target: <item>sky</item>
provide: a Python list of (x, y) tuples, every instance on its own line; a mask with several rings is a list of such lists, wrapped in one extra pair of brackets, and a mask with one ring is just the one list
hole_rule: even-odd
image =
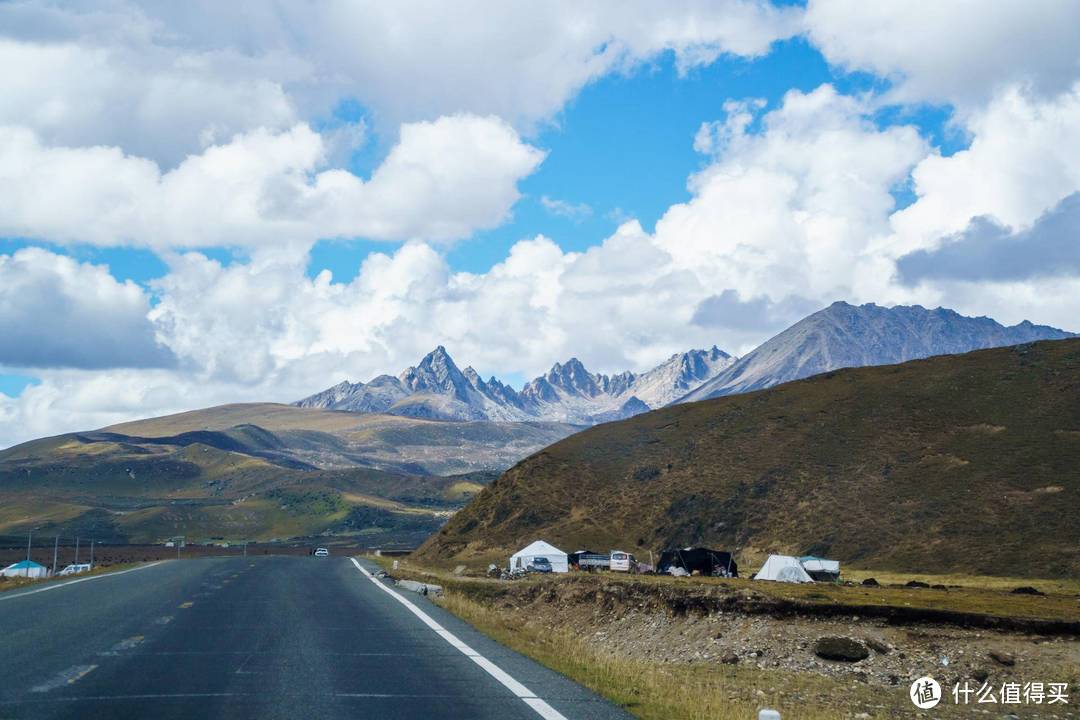
[(704, 2), (383, 3), (330, 0), (7, 2), (0, 7), (0, 231), (0, 447), (37, 437), (229, 402), (295, 400), (340, 382), (399, 372), (442, 343), (459, 363), (518, 384), (573, 356), (600, 373), (648, 369), (678, 351), (715, 345), (738, 355), (833, 300), (949, 307), (965, 314), (1080, 329), (1080, 3), (1067, 0), (898, 2), (723, 0)]

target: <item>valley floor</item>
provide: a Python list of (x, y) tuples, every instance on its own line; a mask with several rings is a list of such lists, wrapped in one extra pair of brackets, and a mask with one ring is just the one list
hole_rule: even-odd
[[(444, 585), (442, 604), (486, 633), (597, 691), (642, 718), (753, 718), (761, 707), (777, 708), (785, 718), (873, 718), (926, 716), (907, 698), (911, 682), (927, 674), (940, 682), (946, 696), (933, 713), (935, 717), (992, 717), (1059, 718), (1080, 717), (1080, 582), (940, 577), (939, 589), (888, 587), (897, 578), (878, 574), (882, 587), (812, 585), (802, 586), (734, 580), (615, 576), (608, 574), (578, 574), (508, 582), (433, 572), (406, 562), (397, 572)], [(987, 683), (999, 697), (1004, 683), (1068, 683), (1069, 704), (980, 704), (956, 705), (951, 693), (955, 684), (978, 691)], [(857, 663), (826, 660), (815, 655), (816, 643), (825, 636), (856, 639), (869, 654)], [(1046, 595), (1013, 595), (1016, 586), (1035, 586)]]

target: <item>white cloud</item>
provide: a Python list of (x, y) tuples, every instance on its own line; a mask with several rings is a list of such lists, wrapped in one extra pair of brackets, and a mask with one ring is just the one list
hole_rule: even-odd
[[(977, 222), (1008, 226), (1019, 236), (1029, 235), (1038, 219), (1080, 188), (1080, 82), (1055, 96), (1046, 98), (1021, 87), (1005, 88), (981, 108), (968, 111), (966, 122), (972, 137), (970, 147), (947, 157), (934, 153), (922, 160), (912, 172), (915, 202), (890, 216), (891, 231), (872, 244), (871, 251), (878, 265), (897, 276), (897, 283), (884, 290), (882, 299), (895, 301), (915, 299), (925, 304), (943, 304), (966, 314), (989, 315), (1009, 324), (1028, 319), (1076, 331), (1080, 308), (1076, 302), (1079, 279), (1066, 267), (1038, 269), (1038, 264), (1054, 263), (1061, 259), (1032, 241), (1018, 251), (1030, 254), (1024, 264), (1026, 277), (1021, 282), (991, 277), (991, 267), (984, 268), (987, 277), (975, 282), (925, 272), (915, 288), (901, 287), (895, 263), (898, 258), (930, 255)], [(993, 252), (997, 239), (990, 233), (970, 240), (973, 256)]]
[(592, 215), (592, 208), (586, 203), (574, 203), (543, 195), (540, 199), (541, 204), (547, 212), (558, 217), (562, 217), (575, 222), (579, 222)]
[(763, 134), (751, 136), (736, 117), (723, 153), (691, 180), (692, 200), (669, 209), (651, 234), (629, 221), (603, 243), (582, 253), (564, 252), (550, 239), (540, 237), (516, 243), (505, 260), (482, 274), (452, 272), (444, 258), (428, 245), (410, 243), (391, 255), (371, 254), (349, 284), (332, 283), (328, 274), (306, 279), (303, 258), (277, 256), (225, 268), (194, 253), (178, 258), (157, 288), (162, 299), (150, 315), (173, 352), (214, 381), (259, 384), (274, 376), (274, 386), (295, 388), (296, 396), (347, 377), (355, 380), (406, 366), (440, 342), (462, 361), (477, 364), (481, 371), (533, 375), (556, 361), (575, 354), (601, 370), (644, 369), (679, 350), (718, 342), (732, 351), (746, 351), (770, 329), (741, 322), (693, 322), (703, 301), (727, 291), (728, 307), (742, 302), (757, 313), (794, 320), (795, 310), (878, 289), (889, 282), (891, 266), (876, 268), (874, 277), (860, 280), (869, 267), (863, 256), (873, 237), (889, 232), (890, 190), (928, 150), (912, 128), (877, 129), (865, 116), (865, 106), (824, 86), (810, 94), (790, 93), (782, 107), (762, 118)]
[(104, 266), (87, 264), (37, 248), (26, 248), (9, 255), (0, 255), (0, 367), (62, 368), (158, 367), (172, 365), (174, 361), (170, 353), (155, 342), (154, 330), (147, 318), (149, 303), (144, 291), (132, 282), (117, 282)]
[(1051, 96), (1071, 86), (1080, 75), (1080, 4), (1069, 0), (996, 0), (987, 4), (949, 0), (927, 3), (895, 2), (866, 2), (862, 0), (810, 0), (805, 19), (811, 39), (831, 62), (853, 70), (862, 70), (893, 79), (897, 86), (887, 97), (896, 102), (950, 102), (963, 108), (979, 106), (1011, 85), (1026, 85), (1040, 95)]
[(255, 72), (240, 72), (246, 63), (234, 54), (179, 55), (152, 48), (97, 47), (70, 42), (43, 44), (0, 39), (0, 66), (9, 70), (0, 74), (0, 125), (20, 125), (33, 129), (47, 144), (67, 146), (104, 145), (120, 147), (127, 153), (147, 157), (171, 167), (190, 154), (238, 133), (260, 128), (285, 130), (300, 119), (295, 104), (278, 81), (258, 76)]
[(985, 215), (1016, 228), (1026, 227), (1045, 211), (1080, 187), (1080, 87), (1079, 83), (1054, 98), (1037, 100), (1018, 88), (1006, 88), (984, 108), (971, 114), (967, 124), (973, 138), (969, 147), (948, 157), (933, 154), (922, 160), (912, 173), (917, 201), (892, 217), (895, 234), (893, 252), (906, 252), (934, 245), (940, 238), (963, 230), (972, 218)]
[[(22, 437), (227, 401), (292, 400), (346, 378), (355, 380), (401, 369), (441, 342), (458, 360), (486, 373), (533, 375), (574, 354), (601, 372), (648, 368), (676, 351), (715, 344), (735, 353), (746, 352), (779, 326), (840, 297), (856, 301), (944, 303), (970, 314), (989, 314), (1009, 323), (1027, 317), (1075, 330), (1077, 278), (985, 284), (958, 282), (910, 287), (895, 282), (895, 259), (910, 247), (931, 244), (937, 233), (994, 203), (995, 193), (1023, 198), (1003, 221), (1032, 220), (1074, 182), (1071, 159), (1055, 161), (1053, 146), (1071, 148), (1071, 96), (1043, 102), (1006, 92), (977, 119), (971, 149), (948, 158), (938, 157), (911, 126), (878, 127), (870, 118), (874, 100), (841, 96), (828, 85), (808, 93), (790, 92), (781, 106), (761, 116), (755, 102), (729, 105), (729, 116), (699, 132), (698, 147), (710, 153), (707, 166), (689, 179), (690, 201), (670, 207), (650, 233), (631, 220), (598, 245), (583, 252), (564, 252), (553, 240), (540, 236), (515, 244), (505, 259), (484, 273), (454, 272), (434, 245), (412, 241), (388, 254), (370, 254), (351, 283), (332, 283), (329, 272), (307, 279), (304, 253), (255, 252), (250, 262), (223, 266), (196, 253), (169, 256), (170, 271), (154, 288), (160, 300), (148, 315), (156, 334), (177, 357), (181, 370), (125, 370), (94, 374), (97, 390), (85, 388), (89, 374), (49, 371), (18, 399), (0, 401), (0, 412), (27, 429)], [(410, 152), (385, 162), (389, 185), (415, 187)], [(917, 202), (896, 214), (891, 192), (915, 167)], [(441, 145), (403, 135), (422, 157)], [(267, 132), (265, 142), (295, 142), (303, 157), (304, 137), (286, 140)], [(130, 396), (117, 401), (111, 391), (130, 386)], [(1039, 173), (1020, 173), (1015, 167), (1039, 168)]]
[(673, 206), (656, 225), (656, 242), (671, 254), (678, 266), (696, 274), (702, 282), (720, 290), (735, 289), (743, 299), (765, 296), (778, 300), (792, 294), (821, 299), (846, 296), (854, 291), (862, 254), (875, 236), (889, 232), (887, 218), (895, 203), (890, 191), (929, 150), (912, 126), (894, 126), (879, 130), (865, 117), (869, 109), (859, 99), (839, 95), (827, 84), (810, 93), (789, 92), (781, 108), (764, 116), (762, 134), (748, 134), (745, 106), (731, 107), (736, 111), (718, 131), (724, 138), (717, 161), (690, 179), (694, 198), (687, 203)]
[(403, 126), (400, 140), (367, 182), (346, 171), (324, 168), (327, 147), (322, 137), (303, 123), (283, 132), (256, 130), (187, 158), (176, 168), (165, 173), (149, 159), (128, 156), (116, 147), (75, 148), (46, 146), (31, 130), (0, 126), (0, 234), (103, 245), (135, 244), (158, 248), (294, 244), (304, 249), (320, 237), (361, 235), (374, 239), (397, 240), (417, 238), (438, 241), (455, 239), (502, 222), (518, 197), (516, 183), (539, 165), (544, 153), (522, 142), (512, 127), (493, 117), (457, 116)]
[(372, 111), (384, 137), (392, 137), (400, 124), (462, 113), (501, 116), (523, 129), (553, 117), (587, 82), (673, 52), (681, 71), (712, 62), (724, 52), (744, 57), (762, 56), (774, 41), (799, 32), (801, 10), (776, 8), (764, 0), (683, 0), (669, 3), (600, 1), (513, 5), (495, 2), (421, 2), (385, 3), (332, 0), (313, 4), (299, 0), (216, 2), (142, 3), (115, 1), (77, 6), (30, 3), (0, 3), (0, 64), (20, 71), (0, 75), (0, 123), (26, 124), (51, 145), (111, 145), (171, 167), (201, 147), (261, 128), (282, 131), (299, 121), (325, 117), (340, 98), (357, 98)]

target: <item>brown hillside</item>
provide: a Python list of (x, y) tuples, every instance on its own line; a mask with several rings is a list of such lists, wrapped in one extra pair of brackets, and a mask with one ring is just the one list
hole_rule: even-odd
[(957, 572), (1038, 576), (1076, 576), (1080, 566), (1080, 340), (1063, 340), (939, 357), (899, 365), (838, 371), (758, 392), (666, 408), (627, 420), (599, 426), (563, 440), (517, 464), (481, 493), (418, 551), (422, 559), (433, 562), (495, 559), (539, 536), (567, 550), (620, 548), (641, 551), (700, 543), (737, 550), (745, 562), (771, 551), (827, 555), (858, 566), (916, 572)]

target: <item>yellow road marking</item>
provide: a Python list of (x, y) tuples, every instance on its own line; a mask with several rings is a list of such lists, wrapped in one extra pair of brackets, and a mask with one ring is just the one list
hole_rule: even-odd
[(194, 603), (190, 601), (189, 601), (181, 603), (178, 607), (181, 609), (186, 609), (192, 607)]
[(96, 669), (97, 665), (90, 665), (78, 669), (78, 670), (74, 676), (68, 679), (67, 681), (69, 685), (73, 684), (79, 680), (93, 670)]

